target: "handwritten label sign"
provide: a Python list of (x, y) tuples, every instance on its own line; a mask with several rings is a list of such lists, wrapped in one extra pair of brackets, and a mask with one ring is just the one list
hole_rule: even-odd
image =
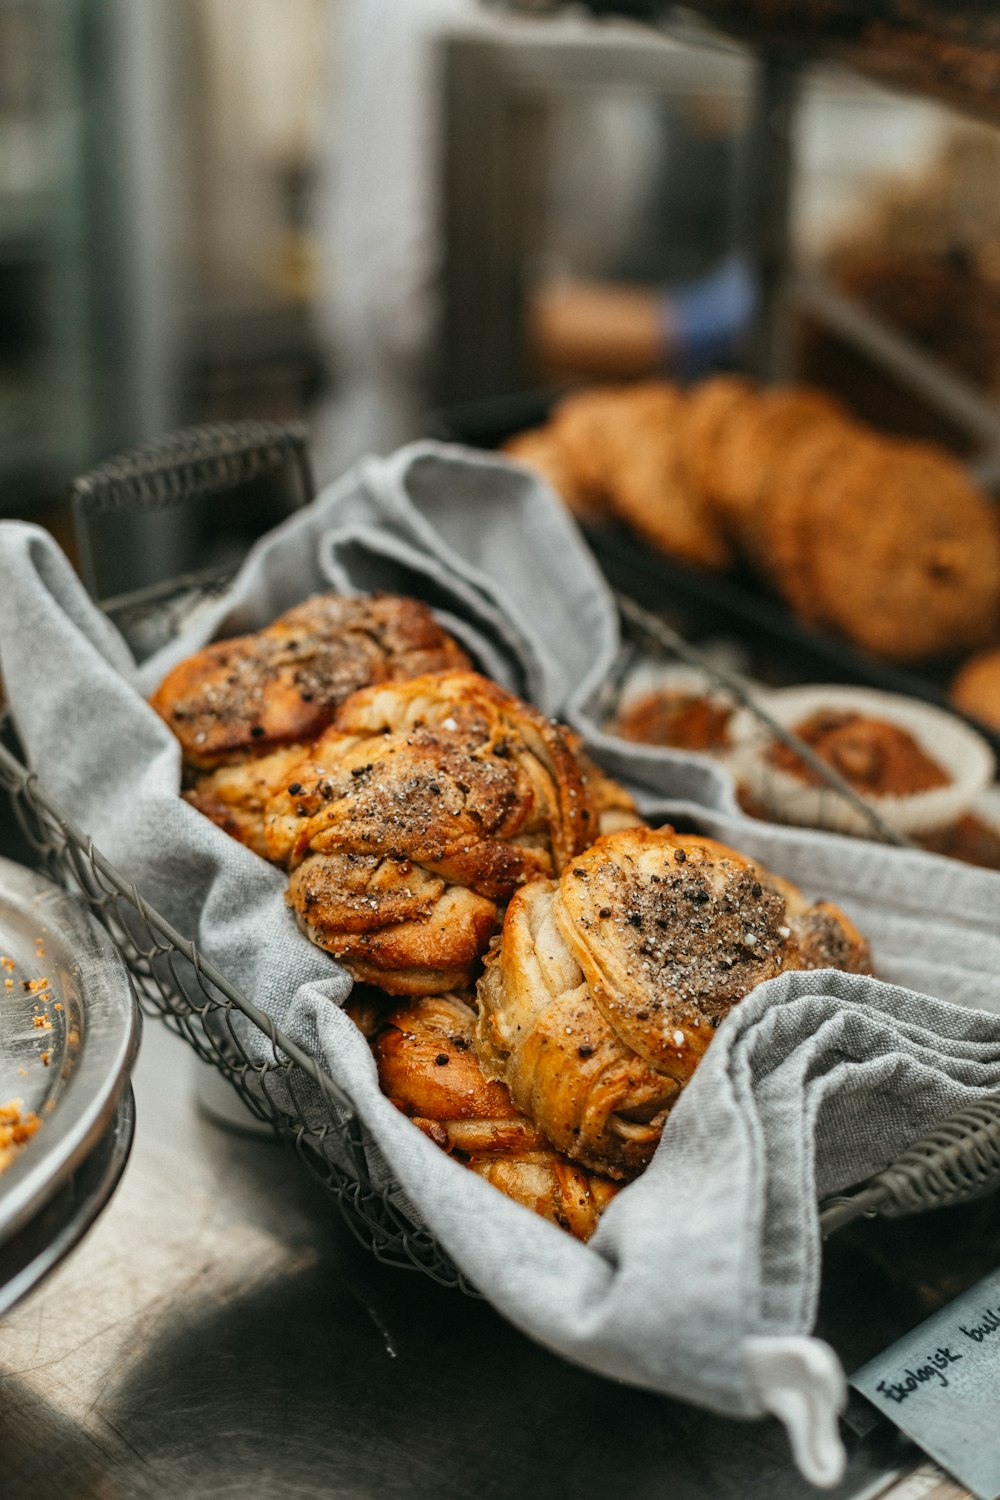
[(852, 1385), (981, 1500), (1000, 1500), (1000, 1273), (999, 1269), (897, 1342), (850, 1377)]

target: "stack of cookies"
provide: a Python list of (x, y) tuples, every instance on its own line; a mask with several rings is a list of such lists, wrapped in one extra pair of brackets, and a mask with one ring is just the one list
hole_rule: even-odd
[(893, 661), (915, 661), (981, 646), (1000, 635), (1000, 526), (993, 503), (975, 487), (958, 461), (932, 444), (888, 437), (854, 419), (835, 399), (802, 384), (761, 389), (739, 375), (722, 375), (687, 390), (661, 380), (575, 392), (558, 403), (547, 426), (514, 437), (504, 451), (544, 475), (583, 520), (610, 513), (669, 556), (691, 566), (720, 571), (742, 563), (775, 590), (802, 620), (842, 635), (864, 650)]

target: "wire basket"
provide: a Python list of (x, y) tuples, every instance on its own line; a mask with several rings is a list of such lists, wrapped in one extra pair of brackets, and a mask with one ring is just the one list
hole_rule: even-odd
[[(10, 716), (0, 720), (0, 784), (11, 797), (20, 824), (44, 871), (82, 900), (117, 943), (131, 971), (143, 1011), (160, 1019), (228, 1080), (254, 1115), (270, 1124), (295, 1150), (334, 1198), (354, 1236), (386, 1264), (421, 1271), (439, 1283), (476, 1293), (430, 1232), (409, 1218), (379, 1149), (344, 1090), (147, 901), (77, 827), (23, 763)], [(1000, 1186), (1000, 1098), (987, 1098), (943, 1123), (882, 1173), (821, 1207), (821, 1226), (827, 1234), (862, 1215), (896, 1216), (963, 1201)], [(130, 637), (176, 632), (206, 587), (217, 591), (221, 579), (180, 579), (171, 591), (161, 587), (117, 601), (109, 612)], [(623, 618), (633, 637), (667, 655), (683, 658), (753, 707), (752, 697), (733, 675), (705, 660), (657, 619), (622, 599)], [(248, 1023), (267, 1040), (266, 1061), (253, 1061), (244, 1042)], [(850, 799), (869, 812), (850, 786), (834, 777), (830, 793)], [(875, 816), (870, 834), (897, 843), (905, 841)], [(776, 724), (770, 726), (808, 758), (811, 752)], [(197, 443), (211, 449), (212, 429), (198, 429)], [(127, 483), (134, 484), (137, 457), (131, 456)]]
[[(731, 639), (710, 637), (704, 649), (695, 649), (676, 629), (623, 595), (617, 596), (627, 643), (612, 679), (607, 682), (595, 715), (612, 733), (636, 740), (697, 751), (714, 759), (731, 775), (743, 811), (767, 821), (854, 835), (897, 846), (969, 853), (967, 857), (1000, 868), (1000, 818), (991, 786), (996, 770), (995, 750), (976, 727), (939, 706), (902, 693), (838, 682), (813, 685), (763, 684), (723, 664), (735, 654)], [(773, 653), (753, 659), (740, 645), (735, 653), (747, 670), (763, 669), (780, 678), (782, 664)]]
[[(228, 1080), (255, 1116), (269, 1123), (296, 1151), (335, 1199), (354, 1235), (385, 1263), (422, 1271), (442, 1284), (472, 1290), (426, 1229), (414, 1225), (393, 1201), (399, 1190), (386, 1173), (376, 1187), (369, 1163), (382, 1160), (377, 1145), (361, 1123), (349, 1098), (328, 1074), (143, 898), (136, 886), (125, 879), (43, 789), (12, 748), (13, 733), (7, 717), (0, 746), (0, 785), (10, 794), (20, 826), (36, 854), (40, 868), (84, 902), (117, 944), (130, 970), (143, 1012), (160, 1019)], [(269, 1058), (263, 1062), (250, 1060), (237, 1020), (249, 1021), (267, 1039)], [(330, 1159), (328, 1144), (334, 1134), (351, 1165), (349, 1171)]]

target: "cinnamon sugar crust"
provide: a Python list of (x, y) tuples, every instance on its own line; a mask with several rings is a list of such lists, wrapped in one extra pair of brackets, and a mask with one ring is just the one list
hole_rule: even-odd
[(350, 693), (373, 683), (398, 680), (428, 672), (470, 667), (466, 653), (438, 626), (429, 609), (416, 600), (385, 594), (357, 597), (328, 594), (311, 597), (258, 633), (213, 643), (174, 667), (149, 701), (181, 741), (186, 763), (206, 770), (243, 756), (265, 754), (282, 745), (306, 742), (318, 736), (330, 722), (337, 707)]
[(570, 732), (488, 680), (471, 673), (445, 673), (360, 691), (340, 707), (332, 727), (288, 773), (287, 785), (267, 804), (267, 856), (290, 869), (289, 899), (305, 931), (360, 977), (396, 994), (434, 993), (467, 985), (513, 891), (524, 882), (554, 875), (595, 837), (607, 798), (600, 781), (592, 783)]
[(867, 945), (845, 914), (829, 903), (810, 904), (798, 889), (735, 851), (712, 840), (641, 828), (603, 838), (567, 865), (558, 881), (536, 882), (515, 895), (478, 990), (477, 1047), (487, 1074), (506, 1083), (516, 1104), (566, 1153), (590, 1167), (617, 1177), (634, 1176), (650, 1159), (670, 1110), (707, 1048), (721, 1019), (756, 986), (790, 969), (809, 969), (829, 965), (866, 973), (870, 963)]

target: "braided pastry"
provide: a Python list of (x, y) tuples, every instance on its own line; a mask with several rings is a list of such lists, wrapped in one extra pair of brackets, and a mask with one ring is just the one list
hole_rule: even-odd
[(212, 643), (175, 666), (149, 700), (180, 741), (183, 750), (185, 798), (234, 837), (264, 854), (263, 809), (272, 790), (280, 786), (288, 759), (301, 760), (306, 746), (329, 725), (338, 706), (351, 692), (371, 684), (408, 678), (430, 671), (467, 668), (470, 664), (464, 651), (439, 627), (428, 608), (417, 600), (385, 594), (357, 597), (320, 594), (289, 610), (261, 632)]
[(443, 995), (407, 1001), (389, 1012), (372, 1043), (382, 1091), (444, 1150), (455, 1155), (502, 1192), (584, 1240), (595, 1230), (600, 1213), (617, 1191), (614, 1183), (590, 1173), (554, 1150), (538, 1128), (514, 1107), (506, 1087), (485, 1077), (472, 1047), (475, 1012), (457, 995)]
[(646, 1166), (659, 1139), (667, 1115), (728, 1011), (757, 985), (789, 969), (828, 967), (867, 971), (868, 946), (846, 916), (828, 902), (810, 905), (798, 889), (712, 839), (677, 836), (669, 829), (634, 828), (605, 837), (570, 862), (559, 879), (531, 883), (514, 897), (478, 988), (477, 1049), (487, 1075), (505, 1082), (514, 1100), (559, 1150), (597, 1171), (630, 1178)]
[(286, 786), (268, 803), (266, 841), (267, 857), (290, 868), (289, 900), (310, 938), (342, 960), (355, 976), (395, 994), (428, 994), (466, 987), (513, 891), (525, 882), (554, 875), (598, 833), (600, 809), (607, 804), (603, 780), (592, 791), (572, 734), (495, 684), (473, 673), (444, 673), (362, 690), (341, 705), (332, 727), (287, 775)]

